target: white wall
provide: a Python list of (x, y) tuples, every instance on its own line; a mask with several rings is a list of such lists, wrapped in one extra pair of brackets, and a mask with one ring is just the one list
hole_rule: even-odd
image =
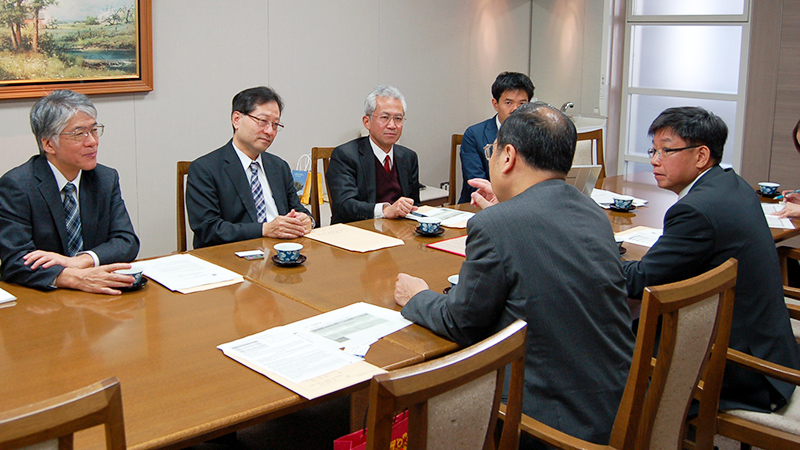
[[(175, 251), (175, 161), (192, 160), (223, 145), (230, 137), (230, 103), (234, 94), (245, 88), (263, 84), (272, 86), (283, 96), (286, 105), (282, 119), (286, 126), (270, 149), (294, 166), (298, 158), (315, 146), (334, 146), (352, 138), (360, 131), (364, 96), (378, 84), (394, 84), (404, 93), (408, 104), (408, 117), (401, 143), (417, 151), (420, 157), (420, 180), (432, 185), (448, 179), (450, 135), (492, 115), (490, 85), (499, 71), (507, 70), (526, 72), (529, 67), (531, 0), (410, 0), (406, 1), (346, 0), (239, 0), (233, 3), (204, 0), (153, 1), (154, 92), (143, 94), (92, 96), (99, 111), (99, 121), (107, 126), (100, 147), (99, 162), (119, 169), (124, 197), (142, 245), (141, 258)], [(34, 100), (0, 102), (0, 173), (20, 164), (37, 151), (26, 117)]]

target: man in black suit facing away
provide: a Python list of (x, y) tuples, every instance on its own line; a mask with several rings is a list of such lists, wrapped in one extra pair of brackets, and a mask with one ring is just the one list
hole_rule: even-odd
[[(678, 194), (678, 201), (666, 212), (662, 236), (640, 261), (623, 262), (629, 298), (641, 298), (645, 287), (683, 280), (710, 270), (732, 257), (738, 259), (738, 272), (730, 344), (731, 348), (795, 369), (800, 368), (800, 352), (791, 330), (788, 312), (785, 305), (775, 245), (754, 189), (731, 169), (722, 169), (720, 165), (728, 130), (721, 118), (699, 107), (678, 107), (664, 110), (650, 126), (648, 133), (653, 139), (653, 146), (648, 152), (658, 186)], [(747, 370), (729, 363), (725, 371), (719, 409), (742, 409), (767, 412), (785, 405), (794, 390), (794, 386)]]
[(405, 99), (398, 89), (386, 85), (378, 87), (367, 96), (365, 103), (365, 114), (362, 119), (364, 126), (369, 132), (369, 136), (355, 139), (339, 146), (334, 149), (326, 176), (332, 196), (332, 224), (349, 222), (374, 218), (402, 218), (419, 206), (418, 158), (414, 151), (396, 144), (402, 133), (406, 109)]
[(299, 201), (289, 166), (282, 158), (266, 152), (283, 126), (280, 122), (283, 105), (282, 99), (273, 89), (261, 86), (244, 90), (233, 98), (231, 119), (234, 136), (226, 145), (194, 161), (189, 168), (186, 192), (186, 203), (190, 226), (194, 233), (194, 247), (197, 248), (263, 237), (290, 239), (300, 237), (311, 231), (314, 225), (310, 214)]

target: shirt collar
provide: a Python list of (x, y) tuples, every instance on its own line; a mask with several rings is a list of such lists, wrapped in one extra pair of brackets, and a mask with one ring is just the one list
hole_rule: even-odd
[[(368, 137), (371, 147), (376, 158), (383, 164), (385, 160), (387, 153), (376, 144), (373, 141), (371, 137)], [(388, 153), (392, 166), (394, 165), (393, 146)]]
[(711, 168), (704, 170), (700, 175), (699, 175), (688, 185), (685, 188), (680, 191), (678, 199), (680, 200), (681, 199), (686, 196), (694, 185), (702, 176), (708, 172)]
[(245, 172), (245, 173), (249, 173), (249, 170), (251, 163), (255, 162), (263, 172), (264, 169), (261, 163), (261, 158), (259, 157), (254, 160), (250, 159), (250, 157), (240, 150), (231, 142), (236, 154), (239, 158)]
[(82, 170), (80, 170), (74, 180), (67, 180), (65, 176), (48, 160), (48, 163), (54, 175), (59, 192), (61, 192), (66, 184), (70, 182), (76, 187), (76, 197), (78, 193), (80, 186), (80, 182), (82, 174)]
[(499, 115), (495, 115), (495, 120), (498, 132), (501, 126), (501, 122), (499, 120)]

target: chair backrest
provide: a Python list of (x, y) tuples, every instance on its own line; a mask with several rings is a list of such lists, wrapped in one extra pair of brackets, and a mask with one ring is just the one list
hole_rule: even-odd
[(311, 212), (317, 225), (321, 224), (321, 218), (319, 197), (320, 193), (318, 191), (319, 187), (318, 182), (318, 161), (323, 160), (323, 176), (326, 190), (328, 194), (328, 201), (332, 204), (332, 199), (331, 192), (328, 185), (327, 174), (330, 162), (331, 155), (334, 147), (313, 147), (311, 155), (311, 173), (310, 177), (311, 187), (309, 202), (311, 207)]
[[(601, 165), (601, 170), (595, 188), (601, 188), (606, 175), (604, 159), (603, 136), (603, 130), (600, 129), (576, 134), (578, 143), (574, 160), (572, 165)], [(589, 141), (588, 153), (587, 155), (583, 145), (580, 145), (581, 141)]]
[[(397, 412), (408, 409), (408, 448), (420, 449), (453, 448), (474, 448), (508, 450), (518, 448), (524, 369), (526, 326), (524, 321), (518, 320), (496, 334), (470, 347), (436, 360), (375, 376), (370, 384), (367, 432), (367, 450), (384, 450), (390, 447), (392, 420)], [(511, 364), (507, 414), (499, 444), (495, 431), (504, 383), (504, 371), (507, 364)]]
[(457, 187), (457, 171), (459, 158), (458, 157), (458, 147), (462, 144), (463, 134), (453, 134), (451, 138), (450, 166), (449, 177), (449, 190), (448, 203), (452, 205), (456, 204), (456, 199), (459, 194)]
[(0, 413), (0, 448), (7, 449), (19, 448), (57, 439), (59, 449), (72, 449), (73, 433), (100, 425), (105, 426), (106, 446), (107, 450), (124, 450), (126, 446), (121, 393), (119, 381), (113, 377), (75, 391), (37, 403), (9, 411)]
[(186, 220), (185, 197), (185, 179), (187, 175), (191, 161), (177, 161), (177, 184), (176, 201), (177, 241), (177, 251), (182, 252), (186, 251), (188, 247), (187, 239)]
[[(636, 343), (630, 373), (612, 432), (609, 446), (619, 449), (681, 449), (685, 430), (686, 417), (694, 394), (699, 400), (698, 424), (705, 423), (709, 426), (698, 426), (695, 444), (697, 449), (712, 449), (716, 417), (731, 325), (737, 261), (732, 258), (720, 266), (701, 275), (679, 282), (647, 288), (644, 294)], [(653, 361), (659, 316), (662, 322), (657, 358)], [(701, 390), (697, 388), (699, 380), (703, 381)]]

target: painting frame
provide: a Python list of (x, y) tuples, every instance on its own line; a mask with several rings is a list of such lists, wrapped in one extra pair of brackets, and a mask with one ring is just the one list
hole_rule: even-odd
[(43, 97), (55, 90), (68, 89), (88, 95), (146, 92), (153, 91), (153, 60), (152, 37), (152, 0), (137, 0), (137, 30), (139, 37), (138, 53), (139, 75), (135, 78), (122, 77), (118, 78), (87, 79), (78, 81), (71, 80), (67, 81), (28, 80), (21, 84), (0, 85), (0, 100)]

